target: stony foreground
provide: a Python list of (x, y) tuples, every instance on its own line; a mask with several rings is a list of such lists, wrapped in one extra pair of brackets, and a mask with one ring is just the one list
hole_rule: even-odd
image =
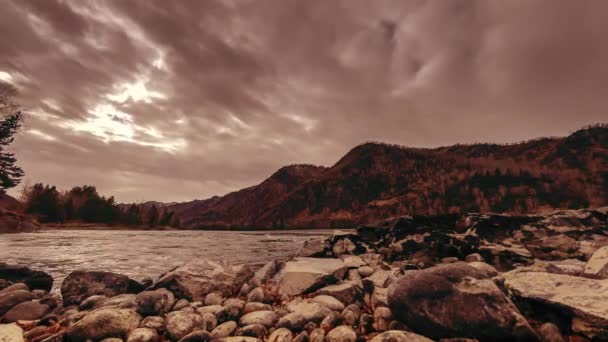
[(156, 280), (135, 281), (123, 275), (106, 272), (80, 271), (71, 273), (61, 285), (61, 296), (50, 292), (54, 280), (46, 274), (26, 268), (0, 264), (0, 320), (0, 341), (103, 341), (107, 342), (210, 341), (375, 341), (595, 341), (608, 340), (608, 209), (561, 211), (545, 216), (478, 215), (430, 217), (403, 217), (358, 229), (356, 233), (336, 236), (324, 241), (310, 241), (293, 257), (285, 261), (273, 261), (265, 265), (226, 265), (199, 259), (165, 273)]

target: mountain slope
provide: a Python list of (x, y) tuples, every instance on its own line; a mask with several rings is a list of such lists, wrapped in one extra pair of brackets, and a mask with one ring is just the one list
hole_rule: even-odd
[(168, 208), (177, 214), (183, 226), (190, 228), (272, 228), (299, 227), (346, 227), (403, 214), (431, 214), (474, 212), (503, 212), (526, 213), (551, 208), (574, 208), (608, 205), (608, 126), (603, 125), (580, 130), (565, 138), (544, 138), (511, 145), (481, 144), (422, 149), (375, 143), (365, 143), (354, 148), (330, 168), (310, 166), (293, 166), (282, 168), (262, 183), (224, 196), (172, 205)]

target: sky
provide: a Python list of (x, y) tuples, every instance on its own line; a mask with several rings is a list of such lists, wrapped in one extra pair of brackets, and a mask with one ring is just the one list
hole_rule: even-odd
[(285, 164), (306, 163), (330, 166), (353, 147), (370, 140), (420, 147), (480, 142), (513, 142), (541, 136), (564, 136), (588, 124), (607, 122), (608, 95), (608, 1), (534, 0), (394, 0), (204, 0), (120, 0), (112, 1), (68, 0), (2, 0), (0, 15), (0, 87), (14, 86), (18, 92), (15, 98), (26, 114), (25, 124), (12, 147), (27, 175), (23, 183), (45, 182), (63, 189), (89, 184), (122, 202), (159, 201), (170, 202), (205, 198), (257, 184)]

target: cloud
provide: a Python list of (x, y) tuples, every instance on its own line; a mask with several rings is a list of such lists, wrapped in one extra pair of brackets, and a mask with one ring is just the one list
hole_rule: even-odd
[(259, 182), (282, 165), (298, 162), (330, 165), (353, 146), (370, 139), (415, 146), (431, 146), (481, 141), (509, 142), (545, 135), (565, 135), (581, 126), (603, 120), (608, 106), (603, 93), (608, 81), (608, 46), (604, 42), (608, 27), (604, 17), (608, 4), (600, 0), (577, 2), (566, 0), (366, 1), (362, 0), (174, 1), (124, 1), (28, 0), (5, 3), (0, 18), (2, 53), (0, 57), (0, 81), (12, 83), (19, 91), (19, 101), (28, 115), (24, 130), (13, 146), (31, 181), (46, 181), (64, 187), (95, 183), (103, 193), (115, 194), (120, 201), (147, 200), (184, 200), (220, 194)]

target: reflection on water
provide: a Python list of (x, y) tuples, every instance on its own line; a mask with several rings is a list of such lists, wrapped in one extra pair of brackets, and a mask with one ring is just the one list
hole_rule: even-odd
[(233, 263), (256, 262), (263, 262), (278, 258), (285, 258), (297, 250), (305, 240), (316, 237), (324, 237), (333, 234), (332, 230), (251, 232), (194, 231), (141, 231), (89, 230), (60, 230), (31, 233), (0, 235), (0, 262), (24, 265), (50, 273), (55, 279), (56, 288), (68, 273), (77, 269), (107, 271), (121, 273), (140, 280), (145, 277), (155, 278), (162, 273), (191, 259), (200, 257), (218, 261), (225, 261)]

